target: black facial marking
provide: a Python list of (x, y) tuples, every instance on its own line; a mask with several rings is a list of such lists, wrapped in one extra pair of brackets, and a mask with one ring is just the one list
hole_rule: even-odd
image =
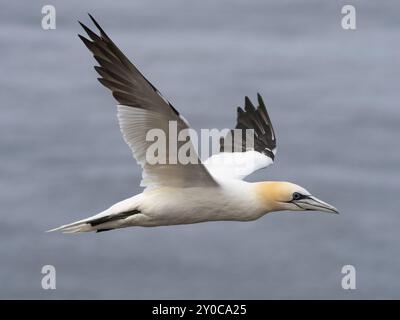
[(299, 201), (297, 200), (307, 199), (311, 197), (307, 195), (304, 195), (298, 192), (294, 192), (292, 196), (292, 201)]

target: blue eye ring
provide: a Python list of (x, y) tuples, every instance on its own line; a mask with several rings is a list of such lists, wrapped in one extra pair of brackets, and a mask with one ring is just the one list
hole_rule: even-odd
[(294, 192), (293, 195), (293, 200), (299, 200), (303, 197), (302, 196), (300, 193), (296, 192)]

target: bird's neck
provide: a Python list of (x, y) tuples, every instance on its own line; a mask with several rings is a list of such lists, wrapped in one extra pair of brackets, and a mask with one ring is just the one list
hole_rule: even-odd
[(253, 183), (254, 187), (254, 191), (257, 199), (263, 209), (267, 212), (285, 210), (282, 202), (280, 201), (282, 197), (283, 190), (285, 187), (284, 182), (276, 181), (268, 181), (264, 182), (259, 182)]

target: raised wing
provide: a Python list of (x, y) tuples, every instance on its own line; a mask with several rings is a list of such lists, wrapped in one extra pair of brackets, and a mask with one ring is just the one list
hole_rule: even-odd
[(238, 106), (237, 113), (237, 123), (235, 129), (230, 131), (227, 135), (220, 140), (220, 153), (214, 155), (205, 161), (204, 164), (209, 171), (215, 176), (229, 178), (242, 179), (255, 171), (268, 166), (273, 163), (276, 152), (276, 139), (273, 127), (264, 103), (260, 94), (257, 94), (258, 102), (258, 106), (255, 107), (247, 96), (245, 98), (245, 105), (244, 110)]
[[(117, 47), (91, 15), (89, 15), (101, 34), (96, 34), (84, 25), (80, 23), (88, 35), (90, 40), (80, 35), (79, 36), (86, 46), (93, 54), (99, 65), (94, 67), (101, 77), (97, 79), (106, 87), (111, 90), (114, 97), (118, 103), (118, 114), (119, 124), (125, 141), (131, 149), (134, 157), (142, 167), (143, 171), (141, 185), (148, 187), (159, 187), (163, 186), (178, 187), (218, 186), (217, 184), (199, 159), (192, 146), (189, 137), (184, 141), (169, 141), (170, 129), (176, 127), (178, 134), (181, 130), (189, 129), (187, 122), (181, 117), (177, 111), (140, 72)], [(157, 157), (166, 159), (166, 162), (155, 163), (146, 153), (149, 147), (154, 144), (154, 141), (147, 141), (146, 136), (151, 129), (161, 129), (167, 138), (165, 148), (157, 149)], [(196, 160), (184, 165), (176, 160), (176, 151), (183, 145), (188, 143), (191, 147), (191, 155)], [(169, 148), (170, 143), (176, 144), (176, 148)]]

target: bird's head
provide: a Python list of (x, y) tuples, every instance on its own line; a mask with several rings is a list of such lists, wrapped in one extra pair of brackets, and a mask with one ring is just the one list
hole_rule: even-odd
[(331, 205), (315, 197), (305, 189), (295, 184), (288, 182), (271, 181), (269, 182), (261, 182), (255, 184), (256, 192), (264, 206), (266, 207), (268, 211), (279, 211), (283, 210), (300, 211), (306, 211), (308, 210), (329, 212), (338, 214), (338, 210)]

